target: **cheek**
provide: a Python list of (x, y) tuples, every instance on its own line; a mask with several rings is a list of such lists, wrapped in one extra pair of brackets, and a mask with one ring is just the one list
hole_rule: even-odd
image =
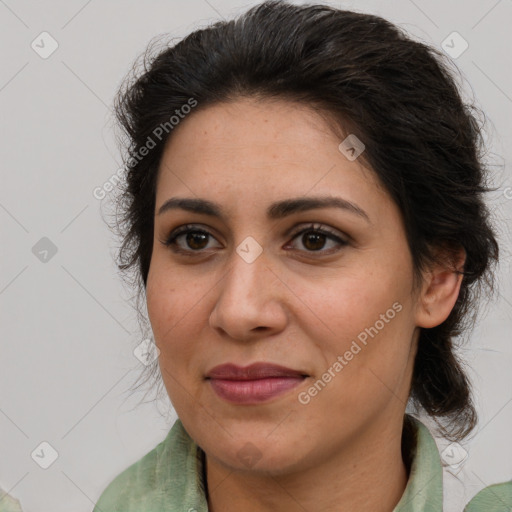
[(180, 319), (184, 318), (193, 309), (195, 296), (198, 292), (194, 284), (194, 280), (184, 276), (178, 269), (169, 265), (161, 254), (161, 249), (154, 251), (147, 282), (146, 297), (148, 313), (158, 343), (164, 341), (165, 333), (172, 334), (171, 330), (175, 325), (179, 325)]
[[(307, 298), (306, 304), (308, 313), (309, 323), (317, 329), (317, 338), (321, 340), (321, 334), (344, 339), (355, 337), (361, 332), (378, 322), (378, 326), (381, 326), (381, 314), (385, 320), (398, 318), (397, 310), (399, 306), (393, 308), (393, 304), (399, 303), (403, 306), (407, 298), (404, 288), (397, 284), (398, 278), (395, 282), (374, 278), (353, 276), (343, 277), (335, 281), (331, 281), (325, 286), (313, 287), (305, 285), (303, 290), (299, 290), (300, 296)], [(385, 322), (385, 326), (392, 323)]]
[[(360, 269), (352, 268), (350, 273), (340, 273), (338, 279), (332, 279), (322, 285), (312, 287), (306, 283), (296, 292), (302, 297), (307, 298), (302, 327), (307, 330), (309, 339), (314, 340), (318, 353), (322, 355), (322, 364), (327, 368), (332, 368), (339, 356), (343, 358), (343, 370), (337, 374), (345, 376), (336, 380), (351, 389), (361, 388), (361, 381), (371, 378), (378, 379), (371, 372), (393, 385), (407, 366), (414, 327), (411, 288), (411, 269), (406, 261), (374, 263), (370, 266), (366, 260)], [(366, 271), (370, 267), (372, 271)]]
[(195, 337), (193, 331), (198, 329), (198, 322), (193, 322), (194, 317), (197, 321), (197, 309), (201, 305), (193, 300), (194, 290), (185, 288), (187, 292), (183, 294), (184, 284), (180, 282), (172, 272), (156, 272), (156, 265), (153, 273), (149, 275), (146, 291), (148, 315), (156, 344), (160, 351), (158, 362), (164, 385), (170, 400), (176, 410), (187, 410), (187, 404), (195, 394), (195, 383), (191, 379), (190, 370), (195, 368), (194, 361), (199, 348), (189, 341)]
[(178, 350), (182, 337), (180, 333), (187, 320), (187, 314), (194, 308), (190, 290), (183, 294), (184, 286), (172, 271), (160, 271), (159, 265), (153, 265), (149, 274), (146, 290), (147, 309), (156, 344), (160, 350), (162, 358), (166, 358), (167, 353)]
[(201, 352), (201, 341), (205, 327), (208, 321), (208, 299), (207, 295), (212, 285), (204, 282), (189, 273), (180, 272), (175, 268), (170, 268), (156, 259), (148, 276), (146, 295), (148, 314), (154, 336), (155, 342), (160, 351), (159, 362), (165, 383), (172, 386), (172, 379), (169, 374), (181, 381), (187, 381), (193, 373), (197, 372), (198, 359)]
[(329, 329), (324, 326), (321, 330), (308, 327), (308, 336), (316, 346), (311, 353), (315, 362), (315, 374), (300, 400), (310, 400), (310, 405), (318, 411), (317, 417), (329, 416), (335, 425), (349, 429), (355, 424), (365, 424), (371, 416), (391, 406), (396, 407), (407, 401), (408, 385), (408, 375), (411, 361), (409, 357), (411, 343), (410, 310), (403, 297), (385, 287), (364, 289), (360, 286), (353, 288), (347, 285), (344, 291), (338, 289), (336, 294), (317, 295), (310, 300), (323, 301), (323, 308), (315, 308)]

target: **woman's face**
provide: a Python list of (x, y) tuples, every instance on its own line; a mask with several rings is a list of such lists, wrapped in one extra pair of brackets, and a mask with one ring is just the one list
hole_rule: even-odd
[[(156, 196), (154, 244), (146, 291), (149, 316), (157, 345), (160, 350), (159, 362), (167, 393), (187, 431), (212, 459), (231, 469), (284, 473), (316, 464), (336, 451), (356, 445), (357, 440), (391, 428), (399, 436), (410, 384), (417, 334), (417, 299), (412, 289), (413, 269), (400, 212), (373, 173), (339, 149), (341, 141), (314, 111), (294, 103), (242, 99), (194, 111), (174, 132), (165, 149), (160, 168)], [(255, 363), (278, 365), (291, 371), (266, 373), (212, 374), (212, 369), (225, 364), (246, 367)], [(213, 205), (220, 215), (168, 205), (160, 214), (163, 204), (179, 197)], [(336, 198), (340, 204), (313, 208), (308, 201)], [(191, 229), (167, 246), (163, 243), (186, 224)]]

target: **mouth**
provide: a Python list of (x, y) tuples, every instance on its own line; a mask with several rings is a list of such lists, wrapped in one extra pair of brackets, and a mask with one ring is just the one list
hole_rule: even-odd
[(221, 398), (231, 403), (242, 404), (256, 404), (264, 402), (283, 394), (301, 384), (308, 376), (305, 372), (269, 363), (255, 363), (246, 367), (242, 367), (232, 364), (226, 364), (217, 366), (208, 372), (206, 379), (215, 393)]

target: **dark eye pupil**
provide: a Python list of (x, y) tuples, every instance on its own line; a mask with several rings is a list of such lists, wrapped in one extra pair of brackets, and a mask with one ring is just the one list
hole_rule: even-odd
[[(207, 239), (208, 235), (206, 233), (196, 232), (191, 232), (187, 234), (186, 241), (190, 248), (195, 249), (200, 249), (204, 248), (207, 244)], [(200, 242), (197, 246), (196, 242), (198, 241)], [(203, 244), (198, 240), (202, 240)]]
[(304, 246), (310, 250), (318, 250), (324, 247), (326, 235), (319, 233), (308, 232), (310, 233), (304, 233), (303, 237), (303, 242)]

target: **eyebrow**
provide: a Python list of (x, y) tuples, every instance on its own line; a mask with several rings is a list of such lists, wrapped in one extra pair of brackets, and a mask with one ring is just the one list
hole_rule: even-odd
[[(357, 205), (343, 198), (331, 196), (319, 196), (315, 197), (302, 197), (289, 199), (273, 203), (268, 208), (266, 212), (267, 217), (272, 220), (281, 219), (292, 214), (309, 210), (335, 207), (352, 213), (364, 219), (371, 225), (371, 222), (367, 213)], [(213, 202), (199, 198), (185, 198), (175, 197), (167, 200), (158, 210), (158, 215), (174, 209), (181, 209), (195, 213), (209, 215), (224, 220), (228, 217), (221, 206)]]

